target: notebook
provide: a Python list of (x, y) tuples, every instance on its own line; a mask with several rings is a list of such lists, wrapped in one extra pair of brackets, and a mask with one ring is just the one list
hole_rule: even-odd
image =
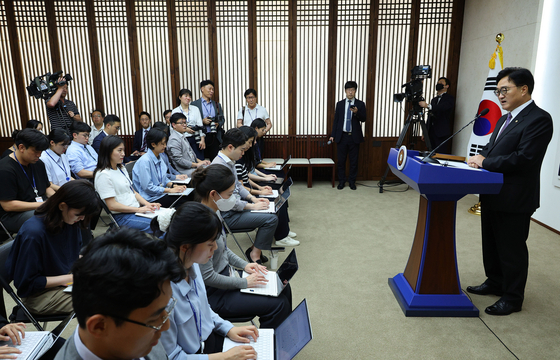
[(58, 339), (69, 323), (74, 317), (76, 313), (72, 313), (54, 329), (50, 332), (46, 331), (26, 331), (21, 345), (14, 345), (11, 340), (5, 341), (0, 341), (0, 346), (6, 346), (18, 348), (22, 353), (12, 355), (17, 355), (17, 360), (32, 360), (40, 358), (45, 352), (47, 352)]
[(161, 209), (156, 210), (153, 212), (140, 213), (140, 212), (135, 213), (136, 216), (138, 216), (152, 219), (158, 216), (161, 212), (160, 210), (165, 208), (159, 208)]
[(261, 210), (251, 210), (251, 212), (262, 213), (276, 213), (282, 207), (289, 197), (291, 193), (289, 186), (288, 189), (285, 191), (273, 201), (269, 202), (269, 206), (267, 209)]
[[(308, 308), (306, 299), (304, 299), (282, 323), (275, 329), (259, 329), (259, 336), (256, 342), (251, 337), (249, 344), (256, 350), (259, 360), (291, 360), (311, 341), (313, 337)], [(235, 342), (225, 337), (222, 351), (225, 352), (236, 346), (248, 344), (244, 343)]]
[[(270, 271), (264, 275), (268, 281), (266, 284), (251, 288), (241, 289), (240, 292), (251, 294), (277, 297), (283, 290), (297, 271), (299, 267), (295, 250), (293, 249), (276, 272)], [(244, 271), (242, 277), (244, 278), (251, 275)]]
[(291, 154), (287, 159), (285, 159), (282, 165), (277, 165), (273, 167), (268, 167), (263, 169), (268, 170), (279, 171), (283, 169), (291, 158)]

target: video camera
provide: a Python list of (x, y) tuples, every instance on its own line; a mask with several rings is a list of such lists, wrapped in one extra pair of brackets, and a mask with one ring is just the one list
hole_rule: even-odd
[(394, 94), (393, 98), (395, 102), (401, 102), (405, 99), (410, 102), (416, 104), (420, 101), (425, 100), (422, 96), (423, 92), (423, 84), (422, 80), (430, 78), (432, 73), (430, 65), (421, 65), (415, 66), (412, 70), (412, 77), (411, 81), (402, 85), (401, 87), (405, 89), (403, 93)]
[(59, 82), (59, 79), (64, 71), (60, 71), (53, 74), (49, 73), (36, 77), (31, 81), (30, 85), (26, 87), (28, 92), (29, 96), (33, 96), (37, 99), (49, 99), (57, 90), (59, 85), (65, 85), (74, 78), (69, 74), (65, 74)]

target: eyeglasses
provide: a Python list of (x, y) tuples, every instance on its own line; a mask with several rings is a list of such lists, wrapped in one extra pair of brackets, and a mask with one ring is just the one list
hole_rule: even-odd
[(162, 317), (162, 322), (159, 326), (155, 326), (143, 323), (123, 317), (118, 316), (114, 315), (107, 315), (117, 319), (128, 322), (146, 327), (159, 331), (167, 321), (171, 315), (175, 306), (177, 302), (177, 300), (173, 297), (171, 297), (169, 302), (165, 309), (164, 310), (166, 314)]
[(186, 125), (187, 124), (186, 120), (185, 122), (181, 121), (177, 121), (179, 122), (176, 122), (176, 124), (181, 125)]
[(500, 96), (500, 94), (505, 96), (509, 90), (509, 89), (519, 87), (517, 86), (511, 86), (509, 87), (503, 87), (499, 89), (494, 90), (494, 93), (496, 96)]
[(90, 133), (81, 133), (80, 135), (84, 137), (85, 138), (89, 138), (90, 137)]

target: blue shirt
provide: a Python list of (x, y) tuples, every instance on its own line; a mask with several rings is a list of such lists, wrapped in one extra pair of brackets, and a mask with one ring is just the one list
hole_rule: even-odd
[(164, 161), (168, 169), (168, 173), (169, 177), (171, 180), (175, 180), (176, 179), (176, 175), (180, 175), (180, 173), (172, 166), (170, 164), (168, 155), (164, 152), (160, 154), (161, 159)]
[(78, 224), (71, 225), (65, 224), (60, 232), (56, 234), (47, 233), (42, 217), (33, 216), (23, 224), (13, 244), (7, 261), (5, 265), (8, 272), (8, 282), (13, 278), (19, 297), (27, 297), (46, 289), (46, 276), (56, 276), (69, 274), (73, 264), (78, 258), (82, 242), (81, 230)]
[(68, 158), (65, 153), (59, 155), (50, 149), (46, 149), (48, 150), (43, 151), (39, 159), (44, 163), (47, 173), (49, 181), (56, 185), (61, 186), (70, 180), (71, 176), (71, 170)]
[(69, 162), (72, 171), (77, 178), (81, 178), (76, 174), (82, 170), (94, 171), (97, 165), (98, 160), (98, 156), (96, 151), (89, 145), (83, 145), (77, 142), (72, 141), (66, 152)]
[(228, 321), (222, 319), (209, 307), (206, 290), (198, 264), (194, 264), (189, 271), (189, 275), (190, 283), (183, 279), (178, 283), (170, 283), (173, 291), (173, 296), (177, 301), (174, 311), (169, 319), (170, 327), (167, 331), (162, 332), (161, 341), (167, 353), (170, 360), (178, 360), (195, 359), (199, 360), (208, 359), (208, 355), (202, 354), (194, 354), (200, 349), (199, 331), (203, 342), (205, 341), (213, 330), (224, 336), (233, 328), (233, 325)]
[(143, 198), (149, 202), (154, 202), (164, 196), (164, 190), (167, 184), (172, 180), (169, 174), (167, 174), (167, 166), (160, 156), (158, 159), (150, 148), (146, 153), (139, 158), (133, 168), (133, 184), (135, 189)]

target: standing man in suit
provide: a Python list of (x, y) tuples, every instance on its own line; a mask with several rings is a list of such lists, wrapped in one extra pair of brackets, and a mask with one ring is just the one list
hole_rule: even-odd
[(496, 93), (503, 109), (509, 111), (497, 123), (488, 143), (479, 154), (469, 158), (468, 165), (475, 168), (481, 168), (503, 174), (503, 185), (499, 194), (480, 194), (483, 261), (487, 280), (480, 285), (467, 287), (467, 291), (481, 295), (496, 295), (501, 297), (497, 302), (486, 308), (485, 313), (492, 315), (507, 315), (521, 310), (528, 271), (528, 251), (526, 243), (529, 232), (531, 215), (539, 207), (540, 185), (540, 173), (542, 162), (553, 133), (553, 124), (551, 116), (535, 104), (531, 97), (535, 81), (530, 71), (523, 68), (507, 68), (498, 73)]
[(205, 139), (206, 147), (204, 150), (204, 156), (211, 161), (215, 158), (221, 148), (222, 139), (224, 131), (223, 128), (225, 120), (223, 110), (220, 104), (213, 100), (212, 100), (214, 92), (214, 83), (210, 80), (205, 80), (200, 83), (200, 89), (202, 96), (197, 100), (192, 102), (191, 105), (196, 106), (202, 115), (206, 135)]
[(99, 153), (101, 142), (106, 136), (111, 135), (117, 135), (117, 134), (121, 127), (121, 122), (119, 118), (115, 115), (110, 114), (105, 117), (103, 121), (104, 123), (104, 128), (102, 132), (97, 135), (92, 144), (92, 146), (97, 153)]
[[(424, 101), (419, 102), (420, 106), (429, 110), (427, 123), (428, 135), (432, 149), (436, 148), (452, 134), (452, 123), (451, 119), (453, 112), (455, 101), (454, 97), (447, 93), (451, 82), (445, 77), (440, 77), (436, 85), (437, 96), (433, 98), (429, 105)], [(450, 153), (451, 149), (450, 144), (452, 143), (448, 142), (439, 149), (444, 153)]]
[(359, 144), (364, 141), (361, 125), (366, 119), (366, 108), (364, 103), (354, 97), (358, 86), (355, 81), (347, 81), (345, 87), (346, 99), (339, 101), (336, 105), (333, 127), (329, 141), (335, 141), (337, 144), (337, 153), (339, 184), (338, 189), (343, 189), (347, 180), (346, 175), (346, 158), (349, 157), (350, 164), (350, 168), (348, 180), (350, 188), (356, 190), (355, 183), (358, 169)]

